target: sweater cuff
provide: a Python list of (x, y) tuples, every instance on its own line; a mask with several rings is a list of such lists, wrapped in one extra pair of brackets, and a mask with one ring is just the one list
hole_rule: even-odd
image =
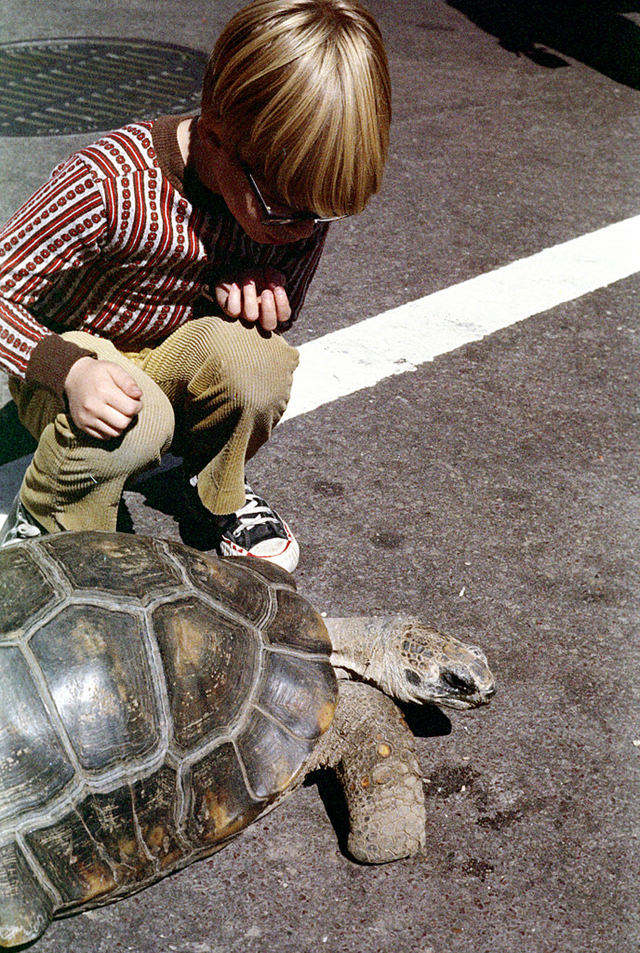
[(64, 396), (64, 384), (68, 373), (72, 365), (83, 356), (98, 357), (95, 353), (64, 339), (56, 334), (50, 334), (39, 341), (32, 353), (26, 370), (25, 379), (27, 383), (43, 386), (61, 398)]

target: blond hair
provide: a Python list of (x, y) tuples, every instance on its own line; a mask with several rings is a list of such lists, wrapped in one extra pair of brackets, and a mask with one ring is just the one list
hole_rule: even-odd
[(353, 214), (362, 211), (371, 195), (379, 190), (387, 154), (391, 113), (391, 92), (387, 60), (380, 30), (370, 13), (356, 0), (254, 0), (236, 14), (221, 34), (210, 58), (204, 81), (202, 107), (203, 119), (215, 118), (229, 131), (242, 158), (254, 168), (289, 206), (323, 216)]

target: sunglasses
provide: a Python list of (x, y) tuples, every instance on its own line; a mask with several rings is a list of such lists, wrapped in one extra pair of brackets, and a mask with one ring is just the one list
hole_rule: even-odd
[(322, 217), (303, 212), (285, 214), (274, 212), (262, 193), (251, 170), (243, 160), (238, 157), (239, 163), (264, 214), (261, 221), (263, 225), (289, 225), (312, 222), (314, 226), (344, 219), (348, 215), (341, 215), (330, 217)]

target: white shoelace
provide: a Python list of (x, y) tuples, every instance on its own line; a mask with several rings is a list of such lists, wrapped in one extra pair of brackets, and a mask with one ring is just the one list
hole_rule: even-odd
[(247, 495), (247, 501), (244, 506), (237, 510), (235, 514), (241, 524), (232, 535), (237, 536), (245, 529), (250, 529), (258, 525), (272, 523), (277, 525), (278, 519), (266, 502), (260, 500), (247, 485), (245, 491)]
[[(280, 521), (268, 504), (254, 493), (249, 484), (245, 483), (246, 503), (234, 513), (241, 525), (231, 534), (237, 537), (245, 530), (250, 530), (256, 526), (271, 523), (277, 526)], [(190, 486), (197, 488), (197, 475), (193, 475), (189, 480)]]

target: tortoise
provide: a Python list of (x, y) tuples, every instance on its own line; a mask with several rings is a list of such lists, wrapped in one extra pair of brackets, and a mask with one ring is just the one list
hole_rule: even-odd
[(324, 620), (297, 591), (290, 574), (255, 557), (220, 559), (175, 542), (124, 534), (87, 531), (62, 533), (12, 544), (0, 552), (0, 947), (22, 944), (38, 938), (53, 918), (115, 900), (215, 851), (298, 787), (309, 772), (322, 766), (334, 769), (344, 790), (350, 818), (349, 852), (361, 862), (380, 863), (415, 854), (425, 843), (425, 804), (413, 737), (392, 697), (468, 709), (489, 701), (495, 685), (482, 652), (405, 617)]

